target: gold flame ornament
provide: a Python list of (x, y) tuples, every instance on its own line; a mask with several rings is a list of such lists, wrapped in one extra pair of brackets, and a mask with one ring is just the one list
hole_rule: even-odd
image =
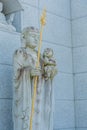
[(46, 23), (46, 8), (45, 10), (44, 8), (43, 13), (41, 17), (41, 25), (43, 25), (43, 27)]
[[(41, 21), (40, 34), (40, 38), (38, 48), (38, 52), (37, 59), (36, 68), (40, 67), (39, 66), (40, 57), (40, 53), (42, 44), (42, 38), (43, 28), (46, 23), (46, 9), (44, 9), (42, 13), (41, 19), (40, 23)], [(34, 82), (34, 87), (32, 101), (31, 111), (30, 120), (30, 125), (29, 130), (32, 130), (33, 119), (34, 113), (34, 108), (36, 96), (37, 85), (37, 81), (38, 77), (36, 75)]]

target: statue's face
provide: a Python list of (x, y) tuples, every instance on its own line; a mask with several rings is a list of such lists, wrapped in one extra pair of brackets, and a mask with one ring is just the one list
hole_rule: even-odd
[(0, 4), (0, 13), (3, 9), (3, 5), (1, 1)]
[(52, 57), (53, 56), (53, 52), (52, 49), (48, 48), (47, 47), (44, 51), (44, 56), (48, 57)]
[(26, 45), (31, 48), (33, 49), (37, 47), (39, 40), (39, 34), (35, 32), (28, 32), (26, 36)]

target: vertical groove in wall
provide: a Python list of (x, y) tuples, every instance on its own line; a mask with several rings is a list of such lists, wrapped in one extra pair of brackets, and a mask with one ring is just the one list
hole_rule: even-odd
[(73, 52), (73, 39), (72, 35), (73, 37), (72, 26), (72, 0), (70, 0), (70, 15), (71, 29), (71, 37), (72, 51), (72, 67), (73, 81), (73, 90), (74, 104), (74, 118), (75, 128), (76, 130), (76, 112), (75, 99), (75, 87), (74, 74), (74, 65)]
[(38, 1), (38, 8), (37, 6), (38, 10), (38, 24), (39, 22), (39, 0)]

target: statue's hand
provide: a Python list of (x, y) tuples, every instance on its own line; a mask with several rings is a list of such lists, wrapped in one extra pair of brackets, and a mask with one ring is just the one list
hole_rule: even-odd
[(41, 68), (39, 67), (31, 70), (31, 75), (32, 77), (37, 76), (41, 76)]

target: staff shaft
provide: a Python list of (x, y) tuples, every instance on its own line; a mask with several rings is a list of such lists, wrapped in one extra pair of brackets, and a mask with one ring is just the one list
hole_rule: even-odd
[[(33, 91), (32, 104), (31, 110), (30, 121), (30, 126), (29, 130), (32, 130), (32, 126), (34, 113), (35, 101), (36, 97), (37, 83), (38, 77), (36, 75), (34, 82), (34, 87)], [(37, 59), (36, 68), (40, 67), (39, 66), (40, 56), (40, 54), (42, 43), (42, 37), (43, 29), (43, 25), (41, 25), (40, 34), (40, 39), (38, 47), (38, 52)]]

